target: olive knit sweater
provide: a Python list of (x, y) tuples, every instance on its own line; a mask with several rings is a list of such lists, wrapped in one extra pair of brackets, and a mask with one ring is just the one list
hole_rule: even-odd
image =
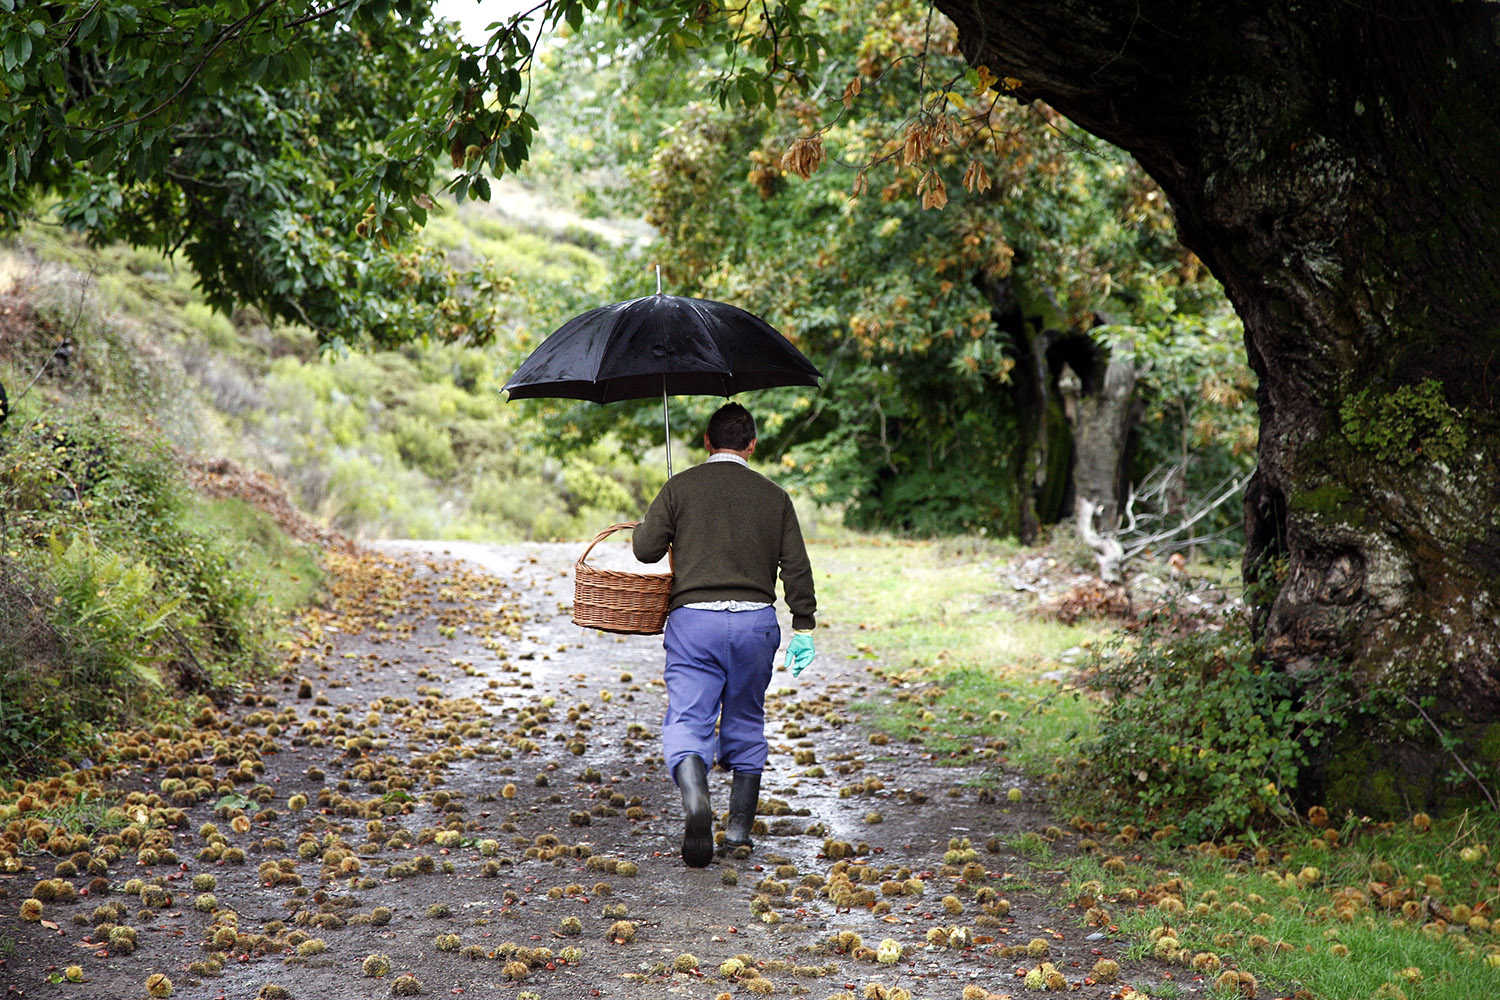
[(779, 568), (785, 597), (795, 630), (814, 628), (816, 604), (812, 571), (793, 506), (787, 492), (765, 477), (736, 462), (719, 461), (698, 465), (670, 478), (633, 532), (632, 549), (638, 561), (657, 563), (672, 546), (674, 578), (670, 596), (671, 610), (690, 603), (725, 601), (775, 602), (775, 580)]

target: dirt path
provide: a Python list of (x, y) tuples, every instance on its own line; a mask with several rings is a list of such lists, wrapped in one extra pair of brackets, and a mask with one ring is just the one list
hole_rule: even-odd
[[(751, 857), (688, 870), (678, 858), (682, 806), (659, 755), (660, 637), (616, 637), (576, 628), (568, 618), (577, 545), (387, 545), (400, 562), (364, 561), (345, 578), (336, 607), (299, 637), (283, 675), (223, 718), (206, 714), (190, 732), (162, 728), (125, 739), (110, 770), (76, 775), (131, 795), (105, 826), (30, 829), (21, 871), (0, 874), (0, 937), (16, 944), (0, 966), (6, 996), (142, 997), (166, 975), (174, 997), (331, 999), (397, 996), (418, 980), (422, 995), (473, 994), (532, 998), (778, 996), (964, 998), (1025, 992), (1023, 973), (1049, 960), (1077, 997), (1120, 997), (1122, 986), (1090, 981), (1098, 958), (1118, 959), (1138, 988), (1163, 980), (1162, 968), (1124, 961), (1121, 944), (1082, 923), (1080, 908), (1054, 909), (1043, 890), (1051, 875), (1006, 852), (1000, 841), (1051, 822), (1030, 808), (980, 795), (977, 767), (934, 767), (918, 744), (873, 745), (848, 706), (881, 690), (833, 608), (824, 613), (817, 664), (799, 682), (779, 671), (769, 701), (772, 754), (763, 787), (763, 832)], [(716, 810), (727, 805), (728, 775), (712, 775)], [(22, 920), (23, 899), (41, 898), (40, 920)], [(57, 983), (76, 964), (83, 981)], [(591, 562), (618, 558), (601, 545)]]

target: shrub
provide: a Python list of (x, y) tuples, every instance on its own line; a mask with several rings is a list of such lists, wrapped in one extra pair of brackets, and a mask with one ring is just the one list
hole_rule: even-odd
[(1342, 676), (1328, 670), (1299, 682), (1257, 661), (1248, 636), (1225, 631), (1170, 638), (1147, 633), (1136, 648), (1101, 658), (1094, 684), (1113, 695), (1100, 712), (1098, 735), (1084, 745), (1080, 763), (1088, 778), (1070, 783), (1079, 797), (1102, 796), (1103, 804), (1139, 822), (1168, 816), (1190, 839), (1245, 829), (1287, 812), (1287, 799), (1308, 759), (1307, 750), (1337, 728), (1347, 703)]
[(164, 649), (171, 621), (183, 601), (182, 595), (166, 596), (159, 593), (157, 571), (149, 564), (102, 548), (80, 535), (65, 547), (54, 537), (51, 548), (51, 575), (57, 590), (56, 614), (70, 627), (79, 646), (91, 653), (73, 667), (73, 682), (109, 689), (144, 685), (159, 689), (163, 683), (156, 666), (167, 654)]

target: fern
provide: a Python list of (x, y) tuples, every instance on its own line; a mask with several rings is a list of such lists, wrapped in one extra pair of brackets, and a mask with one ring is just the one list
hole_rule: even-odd
[(104, 550), (80, 535), (64, 548), (60, 541), (53, 540), (53, 579), (70, 624), (101, 652), (95, 667), (104, 673), (92, 679), (109, 683), (130, 680), (158, 689), (164, 685), (156, 664), (167, 657), (162, 648), (183, 598), (179, 595), (162, 601), (157, 592), (157, 572), (147, 562), (128, 560), (117, 552)]

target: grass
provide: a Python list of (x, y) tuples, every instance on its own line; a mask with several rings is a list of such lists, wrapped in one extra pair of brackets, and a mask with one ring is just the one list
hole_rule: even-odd
[(894, 698), (871, 698), (853, 705), (873, 726), (897, 741), (919, 737), (938, 763), (959, 763), (978, 757), (995, 757), (1041, 775), (1053, 770), (1053, 758), (1071, 741), (1088, 731), (1092, 718), (1066, 666), (1112, 634), (1112, 627), (1093, 620), (1067, 625), (1009, 607), (997, 595), (997, 569), (1023, 549), (1004, 541), (886, 542), (820, 546), (813, 551), (821, 606), (840, 609), (840, 616), (861, 634), (851, 655), (881, 662), (876, 674), (896, 688)]
[(425, 235), (434, 245), (446, 251), (464, 253), (493, 262), (499, 272), (513, 278), (519, 285), (541, 287), (563, 283), (597, 292), (601, 291), (607, 272), (600, 257), (588, 249), (525, 231), (505, 220), (493, 206), (467, 204), (457, 211), (444, 206), (430, 215)]
[[(1184, 844), (1165, 815), (1157, 829), (1138, 830), (1109, 815), (1056, 817), (1071, 833), (1021, 831), (1005, 845), (1039, 867), (1068, 872), (1059, 903), (1094, 895), (1108, 925), (1134, 940), (1133, 955), (1151, 955), (1168, 936), (1178, 981), (1201, 980), (1193, 992), (1225, 999), (1238, 994), (1214, 985), (1224, 969), (1246, 970), (1258, 979), (1258, 997), (1314, 997), (1318, 1000), (1466, 1000), (1500, 995), (1500, 820), (1491, 812), (1390, 823), (1315, 811), (1282, 817), (1279, 825), (1216, 843)], [(921, 543), (887, 540), (816, 545), (812, 553), (825, 617), (838, 616), (855, 635), (851, 656), (870, 659), (890, 688), (854, 705), (868, 724), (894, 741), (919, 740), (938, 762), (994, 759), (985, 784), (1000, 786), (1009, 772), (1044, 786), (1095, 725), (1096, 696), (1071, 685), (1069, 665), (1085, 665), (1074, 651), (1106, 646), (1116, 630), (1099, 622), (1067, 626), (1008, 606), (1001, 599), (1000, 565), (1021, 551), (1003, 543)], [(1183, 995), (1184, 987), (1169, 981), (1144, 987), (1152, 998)]]
[(1050, 866), (1054, 863), (1057, 856), (1051, 841), (1037, 832), (1030, 831), (1007, 838), (1002, 842), (1006, 848), (1037, 864)]
[(208, 533), (238, 540), (236, 564), (261, 585), (272, 613), (288, 612), (310, 604), (321, 589), (325, 575), (317, 548), (287, 536), (268, 514), (240, 499), (201, 500), (193, 505), (189, 514), (189, 526)]
[(1290, 831), (1256, 861), (1238, 847), (1225, 859), (1218, 849), (1170, 850), (1150, 845), (1130, 863), (1093, 856), (1069, 861), (1069, 895), (1093, 892), (1104, 898), (1138, 903), (1117, 908), (1106, 902), (1112, 924), (1137, 940), (1135, 955), (1151, 954), (1165, 929), (1191, 955), (1214, 955), (1222, 962), (1253, 970), (1266, 990), (1282, 994), (1301, 989), (1322, 1000), (1376, 997), (1439, 1000), (1493, 996), (1500, 990), (1500, 958), (1487, 920), (1499, 892), (1488, 847), (1500, 833), (1500, 817), (1463, 815), (1424, 829), (1412, 824), (1377, 824), (1353, 819), (1330, 836), (1314, 828)]
[[(124, 828), (131, 822), (118, 807), (120, 797), (113, 795), (94, 795), (84, 792), (72, 800), (24, 813), (28, 820), (38, 820), (51, 826), (66, 829), (72, 832), (89, 834), (114, 832)], [(14, 804), (0, 807), (0, 818), (11, 819), (17, 814)], [(45, 845), (27, 840), (22, 843), (23, 850), (41, 852)]]

